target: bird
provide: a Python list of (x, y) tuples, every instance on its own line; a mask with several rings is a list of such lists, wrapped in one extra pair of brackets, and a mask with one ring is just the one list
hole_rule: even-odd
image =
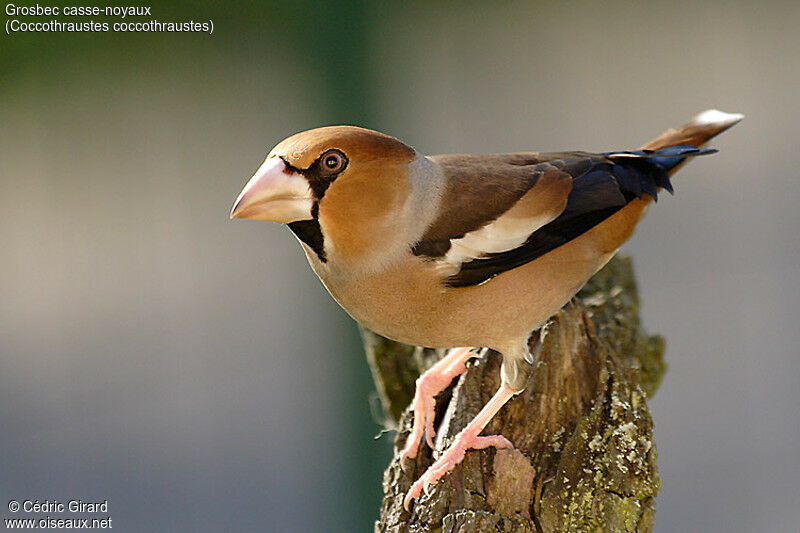
[(717, 151), (703, 147), (708, 140), (741, 121), (744, 115), (709, 109), (637, 149), (594, 153), (585, 151), (426, 155), (390, 135), (355, 126), (327, 126), (294, 134), (275, 146), (236, 198), (229, 217), (271, 221), (287, 225), (301, 245), (314, 272), (345, 311), (365, 327), (391, 339), (412, 345), (450, 349), (443, 358), (419, 377), (412, 405), (414, 424), (400, 456), (415, 458), (423, 439), (433, 449), (435, 396), (463, 371), (479, 347), (502, 353), (501, 386), (475, 417), (456, 436), (451, 446), (413, 483), (404, 500), (406, 510), (427, 486), (442, 479), (472, 449), (513, 447), (503, 435), (480, 435), (494, 415), (523, 388), (536, 359), (527, 346), (530, 336), (565, 305), (591, 277), (604, 266), (630, 236), (649, 205), (657, 201), (660, 191), (674, 192), (670, 176), (689, 159)]

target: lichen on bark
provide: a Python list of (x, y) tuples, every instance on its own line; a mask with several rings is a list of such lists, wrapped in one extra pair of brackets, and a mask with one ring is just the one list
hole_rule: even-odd
[(500, 354), (488, 351), (468, 364), (467, 371), (437, 397), (437, 435), (433, 452), (423, 443), (415, 460), (401, 469), (399, 454), (410, 432), (413, 416), (409, 409), (417, 376), (441, 356), (441, 352), (402, 345), (362, 329), (365, 346), (382, 403), (389, 420), (398, 424), (394, 456), (384, 476), (384, 496), (376, 532), (457, 532), (502, 531), (527, 532), (594, 531), (652, 531), (655, 500), (660, 484), (656, 466), (656, 453), (646, 399), (654, 393), (664, 372), (662, 337), (644, 334), (638, 317), (639, 303), (630, 259), (616, 258), (594, 277), (575, 298), (531, 337), (531, 347), (539, 359), (524, 392), (510, 401), (487, 427), (485, 434), (502, 433), (514, 443), (514, 450), (469, 450), (463, 462), (414, 503), (409, 513), (402, 506), (403, 497), (411, 485), (499, 387)]

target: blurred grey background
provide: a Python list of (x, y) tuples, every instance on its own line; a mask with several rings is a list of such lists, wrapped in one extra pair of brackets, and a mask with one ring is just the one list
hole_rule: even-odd
[(288, 230), (273, 224), (227, 220), (231, 202), (272, 145), (295, 131), (332, 123), (353, 123), (389, 132), (427, 153), (632, 148), (709, 106), (747, 114), (747, 120), (714, 142), (721, 153), (692, 162), (676, 179), (676, 195), (658, 202), (624, 250), (636, 261), (646, 327), (667, 337), (669, 372), (652, 403), (663, 488), (657, 503), (657, 532), (797, 532), (800, 504), (800, 329), (798, 325), (800, 230), (797, 134), (800, 78), (800, 5), (796, 2), (583, 2), (403, 3), (381, 8), (371, 2), (223, 3), (178, 1), (154, 4), (153, 16), (161, 20), (214, 20), (215, 34), (31, 34), (0, 37), (0, 425), (0, 517), (9, 517), (4, 503), (12, 499), (108, 500), (115, 529), (125, 531), (369, 531), (378, 511), (382, 467), (389, 460), (391, 435), (373, 441), (380, 428), (370, 413), (371, 381), (354, 325), (322, 289)]

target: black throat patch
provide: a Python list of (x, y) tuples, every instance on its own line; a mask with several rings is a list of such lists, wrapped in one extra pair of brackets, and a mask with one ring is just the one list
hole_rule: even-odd
[(304, 243), (312, 249), (323, 263), (327, 262), (326, 255), (324, 249), (324, 238), (318, 220), (315, 218), (311, 220), (296, 221), (289, 223), (288, 226), (293, 233)]

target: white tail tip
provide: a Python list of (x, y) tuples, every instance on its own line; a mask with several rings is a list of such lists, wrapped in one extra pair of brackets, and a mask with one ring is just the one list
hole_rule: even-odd
[(739, 113), (728, 113), (715, 109), (710, 109), (696, 115), (691, 121), (692, 124), (698, 126), (729, 126), (741, 121), (744, 117), (744, 115)]

